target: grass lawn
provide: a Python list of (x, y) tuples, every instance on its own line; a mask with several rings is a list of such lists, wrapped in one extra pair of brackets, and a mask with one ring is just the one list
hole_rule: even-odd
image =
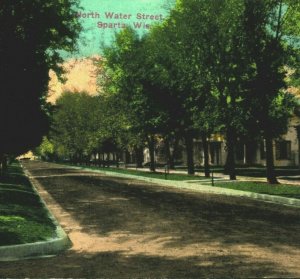
[[(148, 168), (144, 168), (148, 171), (138, 171), (133, 169), (115, 168), (117, 167), (103, 168), (90, 166), (86, 168), (99, 169), (105, 171), (109, 171), (127, 174), (156, 178), (164, 179), (164, 172), (160, 171), (154, 172), (150, 172)], [(262, 177), (266, 177), (266, 171), (265, 167), (236, 167), (236, 176)], [(193, 180), (206, 179), (204, 176), (204, 168), (196, 168), (196, 175), (192, 176), (185, 174), (169, 174), (168, 177), (169, 180)], [(300, 170), (296, 168), (288, 167), (279, 167), (275, 169), (276, 176), (291, 176), (300, 175)], [(211, 171), (215, 173), (224, 173), (224, 169), (219, 167), (211, 167)], [(187, 171), (187, 168), (176, 168), (176, 170), (180, 170)]]
[[(236, 167), (236, 175), (240, 176), (259, 177), (265, 177), (266, 175), (266, 168), (262, 166), (260, 167)], [(291, 176), (300, 175), (300, 169), (295, 167), (275, 167), (275, 172), (276, 176)], [(211, 167), (211, 170), (215, 173), (224, 173), (224, 168), (220, 167)], [(204, 172), (203, 168), (198, 168), (197, 171), (202, 172)]]
[[(230, 181), (226, 182), (220, 181), (215, 181), (215, 186), (220, 187), (239, 190), (272, 195), (276, 195), (285, 197), (296, 198), (300, 199), (300, 186), (294, 185), (279, 184), (271, 185), (265, 182), (258, 182)], [(88, 167), (85, 166), (85, 168), (107, 171), (153, 178), (165, 179), (165, 175), (164, 172), (160, 172), (140, 171), (131, 169), (117, 168), (113, 167), (107, 168), (102, 168), (90, 166)], [(237, 175), (241, 176), (258, 177), (265, 177), (265, 168), (261, 167), (250, 167), (246, 168), (237, 168)], [(167, 177), (168, 180), (184, 181), (185, 180), (203, 180), (203, 184), (211, 185), (210, 179), (203, 176), (195, 175), (195, 176), (184, 174), (168, 174)], [(281, 168), (277, 170), (276, 169), (277, 175), (295, 175), (299, 174), (299, 170), (292, 168)], [(213, 168), (214, 173), (219, 173), (223, 172), (223, 168)], [(198, 169), (199, 172), (203, 171), (202, 169)]]
[(275, 195), (292, 198), (295, 198), (300, 199), (300, 186), (293, 185), (279, 184), (269, 184), (265, 182), (245, 182), (238, 181), (234, 182), (215, 182), (215, 186), (225, 188), (252, 192), (264, 194)]
[(47, 213), (39, 199), (39, 197), (35, 194), (29, 181), (23, 172), (21, 167), (17, 161), (8, 167), (8, 173), (4, 176), (0, 178), (0, 246), (7, 245), (21, 244), (35, 242), (45, 240), (55, 236), (55, 227), (50, 219), (47, 217)]
[[(153, 172), (147, 171), (141, 171), (130, 169), (118, 168), (112, 167), (114, 168), (102, 168), (90, 166), (89, 167), (85, 166), (83, 167), (87, 168), (97, 170), (114, 172), (119, 173), (133, 175), (147, 177), (152, 178), (165, 179), (165, 173), (160, 171)], [(181, 174), (177, 174), (169, 173), (171, 174), (167, 174), (166, 179), (171, 180), (181, 181), (186, 180), (195, 180), (208, 179), (203, 176), (193, 175)]]

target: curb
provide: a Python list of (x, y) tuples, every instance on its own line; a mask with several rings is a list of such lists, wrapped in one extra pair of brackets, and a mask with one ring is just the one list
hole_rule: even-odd
[(57, 237), (50, 239), (46, 241), (42, 241), (31, 243), (22, 244), (5, 246), (0, 246), (0, 261), (14, 261), (28, 259), (42, 258), (47, 257), (51, 257), (56, 255), (72, 247), (72, 243), (69, 238), (56, 219), (47, 207), (44, 201), (40, 196), (35, 186), (38, 182), (30, 176), (29, 172), (21, 165), (24, 171), (24, 173), (27, 177), (32, 185), (32, 188), (39, 198), (50, 219), (56, 227), (55, 229)]
[(150, 182), (179, 189), (185, 189), (204, 193), (224, 195), (241, 197), (245, 197), (266, 202), (269, 202), (283, 205), (288, 206), (300, 207), (300, 199), (281, 197), (283, 196), (277, 196), (273, 195), (256, 193), (250, 192), (224, 188), (213, 186), (208, 185), (204, 185), (200, 183), (194, 183), (178, 181), (164, 180), (161, 179), (144, 177), (132, 175), (118, 173), (109, 171), (95, 170), (83, 167), (69, 166), (67, 167), (71, 168), (85, 170), (85, 171), (101, 173), (107, 175), (117, 177), (129, 178), (144, 181)]

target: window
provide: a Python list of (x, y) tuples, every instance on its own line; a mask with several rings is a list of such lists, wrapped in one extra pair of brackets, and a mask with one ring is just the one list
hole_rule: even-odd
[(291, 158), (291, 141), (276, 141), (276, 159), (279, 160), (290, 160)]

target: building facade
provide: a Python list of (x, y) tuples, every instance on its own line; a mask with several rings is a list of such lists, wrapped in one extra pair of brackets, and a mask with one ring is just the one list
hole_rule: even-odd
[[(273, 141), (273, 147), (274, 163), (276, 167), (299, 166), (299, 157), (300, 156), (299, 149), (300, 149), (298, 136), (296, 127), (300, 126), (299, 118), (294, 117), (290, 120), (287, 133), (279, 138)], [(249, 141), (247, 142), (237, 141), (235, 154), (236, 165), (262, 166), (266, 166), (266, 149), (264, 140), (258, 141)], [(224, 166), (227, 158), (226, 143), (224, 139), (221, 135), (212, 135), (209, 141), (208, 147), (209, 151), (209, 159), (210, 165), (219, 166)], [(204, 155), (203, 146), (201, 140), (194, 139), (194, 160), (195, 166), (204, 166)], [(163, 142), (159, 141), (156, 148), (156, 162), (161, 165), (166, 164), (167, 160), (165, 154)], [(187, 162), (187, 158), (185, 150), (184, 143), (180, 141), (180, 148), (177, 155), (174, 161), (185, 166)], [(150, 161), (149, 151), (145, 148), (144, 153), (144, 162), (146, 163)]]

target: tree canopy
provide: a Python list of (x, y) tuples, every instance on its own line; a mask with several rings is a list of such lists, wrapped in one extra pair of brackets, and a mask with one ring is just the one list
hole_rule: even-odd
[(28, 0), (13, 1), (3, 0), (0, 4), (0, 81), (1, 85), (0, 120), (1, 125), (0, 158), (5, 154), (20, 154), (39, 144), (43, 136), (48, 130), (48, 121), (49, 107), (46, 102), (46, 94), (48, 89), (49, 73), (50, 68), (54, 70), (59, 74), (62, 72), (59, 64), (63, 61), (61, 51), (71, 51), (76, 49), (76, 43), (81, 27), (79, 21), (74, 17), (74, 13), (79, 7), (79, 1), (75, 0), (54, 1)]
[[(99, 80), (102, 90), (97, 100), (102, 100), (94, 108), (103, 109), (98, 121), (101, 125), (86, 129), (91, 136), (84, 135), (90, 139), (74, 145), (84, 153), (87, 146), (95, 146), (95, 142), (104, 146), (113, 146), (125, 149), (129, 147), (140, 148), (147, 144), (151, 157), (150, 169), (155, 171), (155, 141), (162, 138), (165, 144), (168, 161), (172, 161), (171, 150), (175, 150), (176, 142), (182, 138), (186, 149), (189, 175), (194, 173), (194, 139), (200, 137), (204, 155), (205, 175), (209, 176), (208, 142), (213, 134), (221, 134), (225, 138), (227, 154), (226, 170), (231, 179), (236, 179), (235, 170), (236, 151), (239, 143), (264, 140), (266, 144), (267, 179), (271, 183), (277, 182), (274, 172), (274, 163), (272, 142), (286, 132), (288, 121), (295, 107), (294, 97), (287, 91), (287, 86), (299, 84), (299, 49), (300, 27), (297, 23), (300, 16), (300, 4), (295, 0), (178, 0), (167, 18), (162, 22), (153, 26), (148, 34), (140, 36), (131, 28), (126, 28), (116, 34), (112, 45), (103, 49), (103, 58), (100, 63)], [(101, 132), (93, 133), (93, 128)], [(113, 115), (115, 123), (110, 120)], [(89, 128), (88, 123), (82, 125)], [(76, 108), (76, 113), (82, 108)], [(75, 134), (71, 138), (76, 139)]]

